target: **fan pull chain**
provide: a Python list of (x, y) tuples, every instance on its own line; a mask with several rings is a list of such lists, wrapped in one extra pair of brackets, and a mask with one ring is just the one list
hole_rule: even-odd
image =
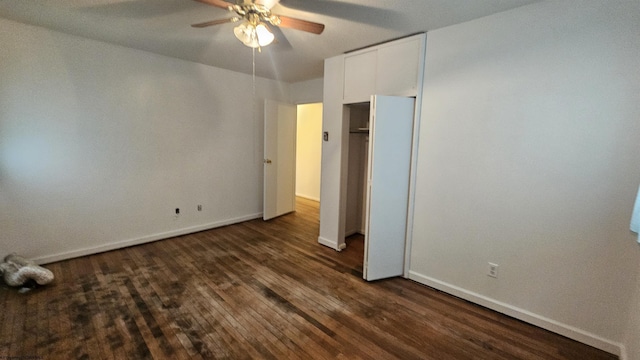
[(252, 48), (252, 80), (253, 106), (255, 110), (256, 104), (256, 83), (255, 58), (255, 48)]
[[(252, 48), (252, 104), (254, 119), (254, 124), (258, 123), (259, 113), (257, 108), (256, 89), (256, 82), (255, 59), (255, 48)], [(260, 154), (260, 161), (264, 160), (264, 154)], [(256, 154), (255, 148), (257, 143), (254, 141), (254, 154)]]

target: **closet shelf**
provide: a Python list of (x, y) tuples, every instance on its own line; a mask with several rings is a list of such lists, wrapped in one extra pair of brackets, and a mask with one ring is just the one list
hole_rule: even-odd
[(367, 133), (369, 132), (369, 128), (358, 128), (356, 129), (352, 129), (351, 128), (350, 133)]

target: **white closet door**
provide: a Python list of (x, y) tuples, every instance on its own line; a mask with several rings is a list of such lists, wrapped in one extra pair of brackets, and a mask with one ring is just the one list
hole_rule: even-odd
[(296, 132), (297, 110), (295, 105), (265, 99), (264, 138), (264, 182), (263, 205), (263, 219), (268, 220), (287, 213), (295, 211), (295, 184)]
[(367, 206), (367, 222), (365, 232), (365, 254), (363, 276), (367, 281), (402, 275), (404, 271), (404, 261), (411, 155), (415, 99), (403, 97), (373, 96), (371, 103), (370, 134), (369, 154)]

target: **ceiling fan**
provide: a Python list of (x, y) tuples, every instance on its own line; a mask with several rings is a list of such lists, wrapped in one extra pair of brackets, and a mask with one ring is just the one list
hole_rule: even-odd
[(237, 38), (247, 46), (260, 49), (262, 47), (270, 44), (274, 40), (275, 36), (269, 29), (268, 24), (281, 27), (294, 29), (316, 34), (321, 34), (325, 28), (323, 24), (308, 21), (275, 14), (271, 13), (271, 8), (277, 4), (280, 0), (237, 0), (235, 4), (220, 0), (195, 0), (203, 3), (235, 12), (236, 16), (190, 25), (193, 27), (200, 28), (232, 22), (244, 21), (234, 28), (234, 33)]

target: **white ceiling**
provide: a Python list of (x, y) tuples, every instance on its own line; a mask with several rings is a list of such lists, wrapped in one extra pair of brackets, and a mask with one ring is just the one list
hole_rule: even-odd
[[(192, 28), (190, 24), (231, 16), (228, 11), (191, 0), (0, 0), (0, 16), (8, 19), (39, 26), (70, 34), (245, 73), (252, 73), (251, 49), (241, 44), (233, 35), (233, 23), (200, 29)], [(273, 13), (326, 24), (325, 31), (319, 35), (283, 28), (274, 30), (278, 42), (262, 49), (262, 53), (256, 53), (256, 72), (258, 76), (290, 82), (322, 77), (324, 59), (355, 49), (409, 35), (463, 22), (542, 0), (404, 0), (400, 1), (380, 0), (282, 0), (272, 9)]]

